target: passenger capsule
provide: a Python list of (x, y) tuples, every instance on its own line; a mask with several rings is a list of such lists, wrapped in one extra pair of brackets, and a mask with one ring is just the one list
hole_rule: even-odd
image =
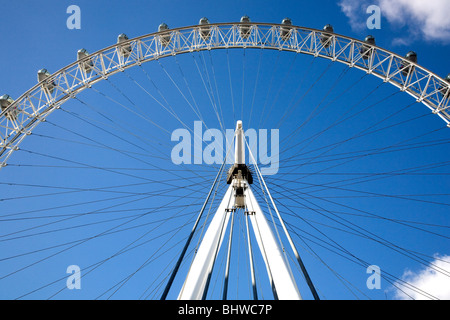
[(331, 34), (329, 34), (334, 32), (332, 25), (328, 24), (324, 26), (323, 31), (321, 35), (320, 40), (322, 44), (325, 48), (328, 48), (331, 44), (331, 40), (330, 42)]
[(365, 39), (360, 49), (360, 53), (363, 58), (363, 59), (367, 60), (370, 56), (370, 50), (375, 44), (375, 39), (372, 35), (368, 35)]
[(406, 54), (406, 59), (414, 63), (417, 63), (417, 54), (413, 51), (411, 51)]
[[(406, 76), (411, 72), (414, 70), (414, 66), (408, 63), (402, 63), (400, 67), (404, 76)], [(411, 51), (406, 54), (405, 59), (414, 63), (417, 63), (417, 56), (416, 52), (412, 51)]]
[(47, 81), (47, 80), (51, 75), (47, 70), (47, 69), (43, 68), (45, 69), (40, 69), (37, 74), (37, 79), (39, 83), (43, 82), (42, 83), (43, 88), (47, 89), (50, 93), (52, 93), (56, 85), (55, 84), (53, 81)]
[(292, 26), (292, 22), (290, 18), (286, 18), (282, 20), (282, 26), (280, 31), (281, 37), (284, 41), (290, 40), (289, 39), (291, 35), (291, 29), (293, 29), (289, 26)]
[[(131, 54), (132, 49), (131, 44), (128, 44), (124, 45), (118, 46), (120, 55), (126, 58)], [(118, 35), (117, 40), (117, 44), (120, 44), (129, 40), (128, 36), (126, 34), (122, 33), (123, 34)]]
[[(5, 94), (0, 97), (0, 104), (1, 110), (2, 112), (8, 108), (14, 101), (9, 95)], [(12, 121), (17, 119), (18, 112), (17, 107), (17, 106), (12, 109), (8, 110), (4, 115), (7, 116), (5, 117)]]
[[(171, 36), (169, 32), (165, 33), (164, 32), (161, 36), (160, 34), (160, 40), (161, 44), (165, 47), (169, 45), (171, 38)], [(169, 28), (167, 24), (163, 23), (161, 23), (158, 28), (158, 32), (163, 32), (169, 30)]]
[(251, 31), (251, 28), (249, 24), (244, 24), (250, 22), (250, 18), (246, 15), (241, 17), (240, 22), (242, 23), (240, 26), (240, 34), (241, 38), (246, 39), (248, 39), (250, 35)]
[(441, 85), (440, 90), (441, 95), (445, 98), (449, 98), (450, 97), (450, 75), (449, 73), (445, 79), (444, 79), (449, 85), (444, 85), (446, 84)]
[[(80, 65), (86, 73), (88, 73), (92, 71), (93, 63), (91, 59), (88, 59), (85, 61), (80, 62)], [(79, 61), (84, 59), (89, 56), (89, 54), (85, 48), (78, 50), (77, 55), (77, 60)]]
[(208, 40), (210, 37), (211, 31), (210, 33), (209, 20), (205, 17), (204, 17), (200, 19), (199, 24), (200, 26), (201, 24), (200, 30), (200, 34), (203, 40)]

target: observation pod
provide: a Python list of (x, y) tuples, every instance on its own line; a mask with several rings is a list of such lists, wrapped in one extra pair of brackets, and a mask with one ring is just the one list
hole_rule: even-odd
[(449, 73), (444, 80), (448, 83), (449, 83), (449, 85), (441, 85), (440, 90), (441, 95), (445, 98), (450, 98), (450, 75)]
[(282, 25), (280, 32), (281, 38), (285, 41), (289, 40), (289, 39), (291, 35), (291, 29), (293, 29), (289, 26), (292, 26), (292, 22), (290, 18), (286, 18), (282, 20)]
[[(119, 54), (123, 57), (128, 58), (131, 53), (132, 49), (130, 44), (125, 44), (127, 45), (120, 45), (119, 48)], [(117, 44), (120, 44), (127, 41), (129, 39), (127, 35), (123, 33), (117, 36)]]
[[(80, 61), (80, 65), (82, 68), (86, 73), (90, 73), (92, 71), (93, 63), (91, 60), (92, 59), (87, 59), (85, 58), (89, 56), (89, 54), (85, 48), (78, 50), (77, 55), (77, 60)], [(86, 59), (85, 61), (81, 61), (79, 60), (83, 60)]]
[(209, 24), (209, 20), (205, 17), (204, 17), (200, 19), (199, 24), (200, 26), (201, 24), (200, 31), (200, 35), (204, 41), (209, 40), (211, 33)]
[(245, 15), (241, 17), (240, 22), (243, 23), (240, 27), (240, 34), (241, 38), (246, 39), (248, 39), (250, 35), (251, 31), (251, 29), (250, 25), (244, 23), (248, 23), (250, 22), (250, 18), (247, 16)]
[(375, 38), (371, 35), (367, 35), (364, 41), (365, 44), (362, 44), (362, 45), (360, 49), (360, 53), (363, 58), (363, 59), (367, 60), (370, 56), (371, 52), (370, 53), (371, 47), (375, 45)]
[(46, 89), (51, 93), (53, 92), (55, 86), (56, 86), (54, 82), (52, 81), (45, 81), (52, 75), (46, 70), (48, 69), (42, 68), (44, 69), (40, 69), (37, 73), (37, 80), (39, 83), (42, 82), (42, 87)]
[[(168, 32), (159, 36), (162, 46), (167, 47), (169, 44), (171, 40), (171, 36), (169, 32)], [(169, 28), (167, 24), (163, 23), (161, 23), (158, 28), (158, 32), (163, 32), (169, 30)]]
[[(5, 94), (0, 97), (0, 104), (1, 110), (2, 112), (8, 108), (14, 101), (8, 94)], [(18, 112), (17, 107), (17, 106), (12, 109), (8, 110), (5, 114), (6, 118), (12, 121), (17, 119)]]
[(321, 35), (320, 40), (323, 46), (326, 48), (330, 47), (331, 43), (331, 34), (329, 34), (334, 32), (332, 25), (328, 24), (324, 26), (323, 31)]
[[(414, 70), (414, 66), (408, 63), (402, 63), (400, 67), (402, 73), (405, 77), (409, 75), (408, 74)], [(410, 51), (405, 55), (406, 60), (410, 61), (414, 63), (417, 63), (417, 56), (416, 52), (412, 51)]]

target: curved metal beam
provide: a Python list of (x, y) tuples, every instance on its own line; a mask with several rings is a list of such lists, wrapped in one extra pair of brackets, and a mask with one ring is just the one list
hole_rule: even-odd
[(61, 69), (38, 83), (7, 107), (0, 112), (0, 168), (5, 165), (12, 152), (17, 149), (21, 141), (41, 122), (52, 112), (65, 102), (93, 84), (128, 68), (153, 60), (189, 52), (216, 49), (239, 48), (258, 48), (278, 50), (307, 54), (336, 61), (362, 70), (377, 77), (414, 97), (417, 101), (422, 103), (446, 122), (450, 128), (450, 115), (448, 111), (450, 100), (450, 84), (437, 75), (399, 55), (363, 41), (333, 33), (325, 33), (321, 30), (296, 26), (262, 23), (218, 23), (214, 24), (190, 26), (158, 32), (123, 41), (86, 56)]

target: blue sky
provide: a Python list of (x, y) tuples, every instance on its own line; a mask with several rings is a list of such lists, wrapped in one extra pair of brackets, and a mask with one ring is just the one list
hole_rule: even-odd
[[(262, 70), (259, 66), (260, 51), (238, 50), (182, 56), (144, 65), (144, 74), (137, 67), (127, 73), (150, 90), (156, 90), (145, 75), (150, 75), (171, 105), (191, 128), (198, 120), (166, 76), (166, 70), (189, 97), (190, 88), (210, 128), (219, 128), (195, 65), (215, 71), (227, 128), (234, 128), (230, 99), (238, 107), (242, 105), (244, 126), (252, 114), (251, 128), (280, 130), (280, 173), (266, 178), (293, 233), (299, 250), (322, 299), (394, 299), (404, 297), (395, 287), (405, 278), (434, 296), (450, 299), (449, 292), (441, 289), (449, 278), (449, 204), (448, 162), (450, 130), (424, 106), (416, 103), (407, 95), (373, 77), (363, 77), (363, 72), (337, 64), (330, 66), (327, 60), (276, 52), (262, 53)], [(167, 269), (161, 266), (171, 266), (187, 235), (217, 170), (218, 166), (177, 166), (166, 160), (174, 144), (168, 135), (142, 119), (127, 113), (105, 95), (124, 104), (149, 108), (148, 116), (171, 132), (181, 126), (124, 76), (120, 74), (81, 94), (80, 101), (72, 101), (49, 117), (8, 161), (10, 165), (0, 170), (1, 217), (0, 298), (11, 299), (20, 297), (34, 299), (157, 298)], [(76, 60), (76, 51), (81, 48), (94, 52), (115, 43), (118, 34), (125, 33), (131, 38), (154, 32), (163, 21), (171, 28), (194, 25), (204, 16), (211, 22), (235, 22), (246, 14), (255, 22), (279, 23), (288, 16), (295, 25), (320, 29), (326, 24), (332, 24), (336, 33), (360, 39), (371, 33), (379, 46), (402, 55), (411, 50), (417, 51), (419, 64), (443, 77), (450, 73), (450, 24), (436, 12), (450, 9), (446, 2), (437, 0), (424, 9), (418, 1), (244, 1), (23, 1), (2, 2), (4, 15), (0, 21), (3, 45), (0, 54), (0, 92), (15, 98), (36, 84), (36, 72), (42, 68), (55, 72)], [(379, 86), (362, 104), (370, 108), (315, 140), (313, 136)], [(325, 95), (332, 107), (301, 129), (301, 134), (289, 141), (288, 137)], [(82, 290), (65, 290), (68, 265), (79, 265), (82, 270)], [(381, 290), (368, 290), (366, 263), (380, 266), (383, 276)], [(368, 30), (364, 23), (369, 16), (365, 10), (372, 3), (381, 7), (381, 30)], [(81, 8), (81, 30), (68, 30), (66, 8), (74, 3)], [(300, 100), (299, 107), (277, 127), (286, 106)], [(372, 126), (381, 130), (347, 143), (346, 139)], [(332, 101), (353, 82), (355, 86), (342, 100)], [(305, 299), (312, 298), (302, 278), (297, 276)], [(345, 75), (328, 97), (327, 92), (340, 75)], [(171, 299), (182, 284), (182, 276), (177, 278)], [(244, 241), (236, 260), (245, 261)], [(221, 264), (214, 278), (219, 289)], [(238, 229), (244, 228), (242, 217), (236, 218)], [(233, 85), (230, 90), (228, 71), (233, 73)], [(261, 276), (264, 272), (262, 261), (257, 259)], [(105, 120), (105, 114), (115, 120), (114, 125)], [(392, 114), (381, 127), (376, 124)], [(223, 183), (218, 190), (218, 198), (224, 191)], [(238, 292), (237, 281), (230, 291)], [(315, 81), (323, 72), (324, 76), (315, 86)], [(190, 256), (181, 271), (186, 272)], [(236, 233), (235, 238), (242, 241), (242, 234)], [(245, 294), (236, 294), (235, 298), (246, 298)], [(408, 291), (409, 297), (421, 298)], [(129, 150), (128, 155), (116, 150)], [(179, 63), (185, 77), (180, 75)], [(116, 90), (119, 86), (126, 96)], [(314, 91), (307, 90), (314, 83)], [(255, 101), (255, 109), (248, 108)]]

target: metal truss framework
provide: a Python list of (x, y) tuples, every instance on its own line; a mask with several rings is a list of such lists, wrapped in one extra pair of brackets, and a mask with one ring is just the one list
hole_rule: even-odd
[(97, 82), (126, 69), (153, 60), (178, 54), (204, 50), (234, 48), (255, 48), (272, 49), (307, 54), (343, 63), (351, 67), (355, 67), (380, 78), (412, 96), (440, 117), (450, 126), (450, 115), (448, 111), (450, 100), (450, 84), (439, 76), (412, 62), (401, 56), (371, 44), (345, 36), (309, 28), (279, 24), (253, 23), (223, 23), (191, 26), (158, 32), (123, 41), (89, 55), (85, 54), (78, 60), (47, 77), (6, 107), (2, 107), (0, 115), (0, 167), (5, 166), (8, 159), (27, 135), (54, 110), (58, 108), (66, 101)]

